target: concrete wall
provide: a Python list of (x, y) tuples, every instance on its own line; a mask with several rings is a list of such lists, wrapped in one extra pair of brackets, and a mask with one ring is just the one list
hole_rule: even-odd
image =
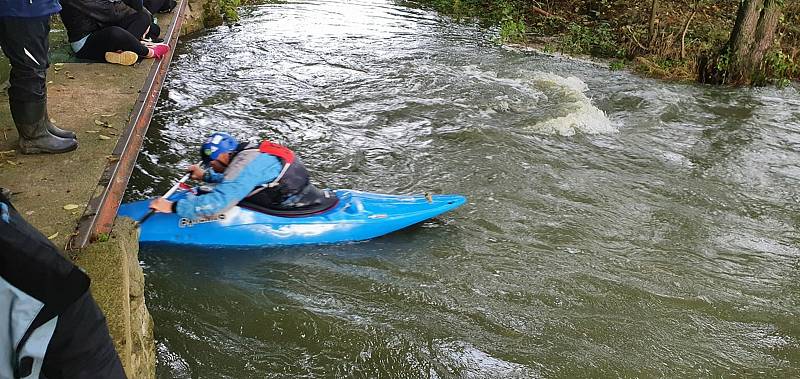
[(111, 335), (128, 377), (138, 379), (142, 378), (147, 379), (155, 377), (156, 354), (153, 333), (153, 321), (145, 305), (143, 272), (139, 264), (138, 253), (138, 233), (130, 219), (121, 219), (115, 224), (113, 233), (104, 241), (99, 241), (80, 251), (75, 262), (86, 271), (91, 279), (91, 292), (106, 317)]
[(193, 33), (207, 28), (219, 26), (223, 23), (222, 11), (220, 5), (219, 0), (189, 0), (186, 11), (184, 15), (184, 19), (181, 30), (181, 36)]

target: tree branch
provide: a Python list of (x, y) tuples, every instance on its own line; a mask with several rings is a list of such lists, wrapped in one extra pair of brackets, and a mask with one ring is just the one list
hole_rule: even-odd
[(686, 22), (682, 31), (681, 38), (681, 58), (683, 61), (686, 57), (685, 42), (685, 38), (691, 23), (693, 19), (696, 15), (698, 11), (700, 0), (696, 0), (694, 8), (690, 16)]
[(532, 12), (540, 15), (546, 17), (552, 17), (552, 14), (536, 6), (532, 5), (531, 4), (531, 8)]
[(638, 47), (642, 49), (644, 51), (649, 51), (649, 48), (646, 47), (641, 44), (636, 37), (632, 30), (631, 26), (629, 24), (625, 29), (629, 32), (631, 37)]

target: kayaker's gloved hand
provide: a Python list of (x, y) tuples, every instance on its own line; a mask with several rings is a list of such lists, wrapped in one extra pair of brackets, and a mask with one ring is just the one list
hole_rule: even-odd
[(149, 208), (157, 212), (162, 213), (173, 213), (175, 210), (175, 203), (164, 198), (160, 197), (151, 202)]
[(191, 173), (191, 178), (194, 180), (203, 180), (205, 174), (205, 170), (203, 170), (200, 166), (196, 165), (192, 165), (187, 168), (187, 172)]

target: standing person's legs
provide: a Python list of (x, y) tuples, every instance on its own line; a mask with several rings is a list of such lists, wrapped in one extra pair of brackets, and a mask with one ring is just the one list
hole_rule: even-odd
[[(77, 149), (77, 143), (72, 132), (61, 130), (50, 122), (47, 111), (46, 71), (49, 65), (48, 56), (49, 42), (50, 16), (35, 18), (0, 17), (0, 46), (11, 63), (9, 101), (12, 117), (19, 134), (20, 152), (24, 154), (43, 153), (61, 153)], [(68, 138), (63, 138), (56, 135), (62, 135)]]

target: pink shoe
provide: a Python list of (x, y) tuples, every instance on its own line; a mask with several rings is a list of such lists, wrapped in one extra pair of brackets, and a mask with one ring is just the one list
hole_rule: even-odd
[(148, 48), (152, 51), (153, 58), (160, 59), (170, 51), (170, 49), (169, 45), (160, 43), (156, 43), (158, 44), (148, 44)]

